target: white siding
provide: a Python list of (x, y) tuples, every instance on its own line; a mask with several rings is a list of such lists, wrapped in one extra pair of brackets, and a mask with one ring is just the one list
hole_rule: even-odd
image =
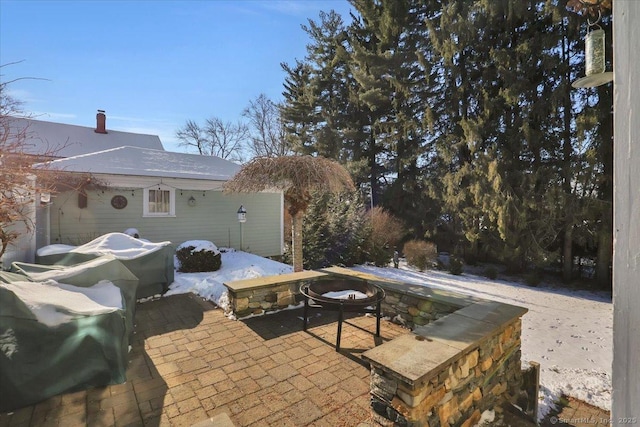
[[(111, 189), (103, 191), (88, 191), (88, 207), (81, 210), (78, 206), (78, 194), (74, 192), (65, 192), (55, 196), (51, 208), (51, 243), (60, 243), (78, 245), (91, 240), (100, 235), (110, 232), (121, 232), (131, 227), (138, 229), (142, 238), (154, 241), (170, 241), (176, 246), (184, 241), (197, 239), (213, 241), (217, 246), (240, 248), (240, 225), (237, 220), (237, 210), (242, 203), (248, 212), (247, 221), (243, 226), (244, 236), (244, 250), (263, 256), (273, 256), (282, 254), (282, 199), (280, 193), (239, 194), (227, 195), (218, 190), (182, 190), (176, 187), (176, 217), (143, 217), (143, 189), (128, 189)], [(116, 209), (111, 206), (111, 198), (116, 195), (124, 195), (129, 202), (124, 209)], [(196, 202), (195, 206), (189, 206), (188, 201), (190, 197), (194, 197)]]
[(640, 1), (633, 0), (619, 1), (614, 2), (614, 112), (614, 233), (613, 292), (614, 310), (612, 425), (627, 425), (640, 423), (640, 326), (640, 167), (640, 70), (640, 57), (637, 52), (640, 39)]

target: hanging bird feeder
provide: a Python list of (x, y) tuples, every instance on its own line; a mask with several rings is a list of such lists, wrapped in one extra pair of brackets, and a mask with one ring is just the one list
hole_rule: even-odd
[(613, 79), (613, 72), (605, 72), (605, 32), (598, 24), (601, 18), (600, 12), (597, 20), (593, 23), (588, 20), (588, 30), (585, 40), (585, 48), (586, 76), (577, 80), (572, 83), (572, 87), (576, 88), (595, 87), (611, 82)]

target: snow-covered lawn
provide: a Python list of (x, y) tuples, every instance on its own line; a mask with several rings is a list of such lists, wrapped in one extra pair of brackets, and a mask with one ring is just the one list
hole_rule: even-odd
[[(529, 309), (522, 322), (522, 355), (523, 365), (527, 365), (530, 360), (541, 364), (541, 388), (539, 418), (543, 417), (553, 406), (554, 402), (564, 393), (610, 411), (611, 393), (612, 340), (612, 305), (610, 297), (604, 293), (570, 290), (541, 284), (537, 287), (530, 287), (521, 283), (490, 279), (466, 273), (460, 277), (441, 271), (417, 272), (401, 262), (399, 269), (368, 266), (357, 266), (356, 270), (411, 283), (446, 289), (482, 298), (521, 306)], [(174, 282), (166, 295), (193, 292), (223, 307), (228, 306), (228, 297), (223, 282), (292, 272), (291, 266), (246, 253), (231, 250), (222, 253), (222, 268), (214, 273), (176, 273)]]

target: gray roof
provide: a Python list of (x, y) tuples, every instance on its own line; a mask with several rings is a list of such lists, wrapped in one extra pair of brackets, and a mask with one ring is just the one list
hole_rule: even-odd
[(172, 152), (136, 147), (125, 146), (78, 156), (55, 160), (47, 164), (49, 167), (70, 172), (86, 172), (94, 174), (106, 174), (178, 178), (207, 180), (226, 181), (235, 175), (241, 166), (219, 157)]
[(70, 157), (123, 146), (133, 146), (158, 150), (164, 150), (159, 137), (155, 135), (140, 134), (118, 131), (107, 129), (107, 134), (95, 133), (94, 128), (22, 118), (9, 117), (8, 120), (11, 127), (10, 134), (15, 135), (26, 129), (24, 151), (29, 154), (40, 155), (47, 154), (57, 158)]

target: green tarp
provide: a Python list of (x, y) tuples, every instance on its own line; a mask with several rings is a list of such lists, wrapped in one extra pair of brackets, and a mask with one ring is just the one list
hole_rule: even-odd
[(102, 280), (108, 280), (121, 290), (123, 297), (123, 303), (127, 319), (127, 331), (130, 337), (133, 333), (135, 310), (139, 280), (121, 261), (110, 255), (105, 255), (95, 259), (71, 266), (63, 266), (55, 265), (51, 266), (16, 262), (12, 263), (12, 273), (20, 274), (20, 277), (26, 277), (33, 282), (43, 282), (49, 280), (81, 287), (87, 287), (92, 286)]
[(103, 255), (111, 255), (123, 263), (139, 280), (137, 298), (144, 298), (165, 293), (174, 279), (174, 249), (171, 242), (152, 243), (140, 240), (122, 233), (109, 233), (81, 246), (59, 252), (47, 252), (46, 247), (40, 249), (36, 255), (36, 264), (70, 266), (85, 262)]
[[(47, 271), (41, 266), (17, 263), (13, 269), (21, 273), (0, 272), (0, 412), (9, 411), (35, 403), (58, 394), (75, 390), (124, 382), (130, 341), (133, 332), (137, 278), (120, 261), (107, 256), (72, 267), (51, 266)], [(117, 300), (119, 304), (106, 304), (107, 309), (93, 310), (88, 301), (101, 307), (105, 305), (103, 301), (105, 295), (110, 297), (109, 301)], [(41, 301), (40, 305), (29, 300), (29, 292)], [(49, 307), (48, 303), (57, 298), (63, 302)], [(52, 291), (59, 292), (51, 297), (46, 294)], [(57, 321), (44, 320), (53, 317)]]

